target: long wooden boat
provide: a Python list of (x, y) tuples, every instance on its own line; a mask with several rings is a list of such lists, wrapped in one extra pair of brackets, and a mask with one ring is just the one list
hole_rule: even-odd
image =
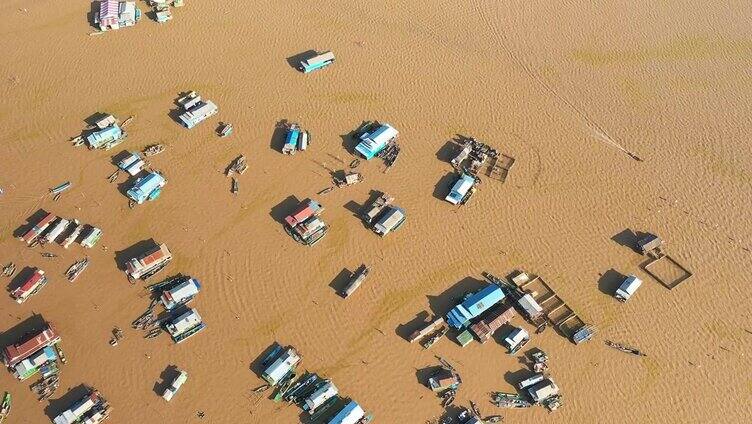
[(11, 409), (11, 395), (9, 392), (5, 392), (2, 403), (0, 406), (0, 423), (3, 423), (9, 414)]

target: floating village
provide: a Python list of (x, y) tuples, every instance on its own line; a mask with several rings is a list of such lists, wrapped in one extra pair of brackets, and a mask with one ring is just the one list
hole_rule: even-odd
[[(483, 287), (463, 294), (445, 315), (431, 317), (418, 324), (404, 340), (419, 349), (430, 349), (438, 343), (455, 343), (464, 348), (475, 343), (490, 349), (497, 345), (499, 354), (517, 356), (528, 375), (514, 384), (515, 391), (497, 391), (464, 407), (455, 402), (461, 389), (473, 384), (473, 375), (461, 375), (462, 367), (440, 357), (423, 384), (427, 395), (436, 396), (443, 409), (455, 411), (436, 419), (435, 423), (481, 424), (502, 422), (504, 413), (511, 409), (538, 408), (553, 412), (566, 407), (567, 386), (558, 386), (554, 360), (536, 345), (543, 337), (565, 337), (573, 347), (600, 339), (597, 324), (587, 320), (587, 311), (574, 308), (558, 294), (554, 283), (530, 270), (495, 270), (482, 272)], [(205, 284), (196, 277), (177, 273), (172, 267), (173, 254), (166, 241), (155, 242), (124, 260), (124, 282), (144, 286), (143, 313), (135, 318), (128, 330), (114, 326), (109, 344), (115, 349), (127, 335), (147, 340), (162, 337), (183, 348), (210, 330), (194, 302), (203, 291), (213, 291), (211, 280)], [(323, 372), (304, 368), (304, 353), (280, 340), (270, 340), (267, 351), (251, 353), (259, 358), (250, 368), (248, 383), (251, 391), (267, 401), (300, 408), (302, 422), (336, 424), (364, 424), (377, 421), (380, 405), (365, 405), (347, 395), (348, 381), (335, 381)], [(8, 295), (19, 304), (35, 301), (35, 296), (54, 296), (52, 285), (61, 280), (76, 284), (86, 279), (85, 270), (91, 265), (85, 250), (96, 248), (106, 229), (43, 210), (19, 224), (18, 249), (31, 249), (47, 257), (56, 257), (56, 248), (81, 252), (64, 275), (52, 275), (39, 267), (24, 263), (3, 263), (2, 276), (13, 283)], [(332, 231), (324, 205), (327, 193), (367, 181), (357, 169), (364, 161), (382, 160), (385, 173), (396, 166), (402, 150), (399, 130), (389, 122), (369, 121), (350, 132), (354, 147), (348, 168), (331, 173), (331, 185), (290, 207), (279, 224), (290, 239), (285, 242), (315, 248)], [(2, 347), (2, 362), (20, 384), (3, 390), (0, 423), (13, 422), (12, 393), (30, 389), (42, 403), (59, 391), (59, 376), (68, 360), (61, 349), (62, 336), (51, 322), (44, 324)], [(459, 215), (484, 184), (502, 184), (510, 178), (517, 159), (474, 137), (450, 140), (452, 180), (442, 195), (442, 207), (457, 208)], [(617, 302), (639, 302), (638, 288), (654, 282), (672, 291), (693, 274), (679, 259), (668, 254), (663, 239), (649, 232), (634, 235), (633, 249), (647, 260), (623, 278), (611, 295)], [(149, 163), (168, 148), (162, 144), (151, 144), (142, 149), (129, 148), (112, 156), (113, 171), (105, 181), (123, 183), (124, 202), (132, 209), (158, 200), (163, 190), (170, 190), (167, 177)], [(399, 229), (408, 224), (408, 212), (396, 197), (378, 190), (379, 175), (368, 175), (374, 193), (356, 215), (363, 225), (380, 237), (399, 243)], [(218, 105), (192, 90), (177, 94), (173, 107), (177, 108), (175, 131), (189, 130), (198, 126), (216, 124), (216, 137), (233, 137), (233, 124), (208, 122), (219, 113)], [(90, 125), (69, 140), (74, 147), (107, 150), (130, 143), (126, 130), (136, 117), (122, 119), (108, 113), (98, 113)], [(112, 416), (114, 408), (97, 388), (86, 386), (86, 393), (51, 420), (54, 424), (99, 423)], [(92, 19), (102, 33), (140, 24), (146, 14), (132, 1), (101, 0)], [(311, 133), (296, 122), (282, 121), (275, 126), (282, 131), (284, 140), (280, 153), (291, 156), (316, 148)], [(359, 296), (360, 287), (377, 284), (379, 263), (367, 264), (355, 258), (361, 265), (347, 274), (345, 283), (336, 293), (344, 299)], [(190, 371), (172, 366), (172, 376), (165, 380), (161, 398), (172, 403), (184, 385), (204, 385)], [(240, 179), (249, 169), (246, 157), (241, 154), (228, 164), (222, 164), (231, 194), (239, 193)], [(301, 74), (323, 71), (336, 63), (332, 51), (322, 51), (295, 64)], [(185, 5), (182, 0), (148, 1), (155, 21), (162, 24), (173, 19), (172, 9)], [(639, 348), (603, 338), (604, 347), (638, 357), (647, 356)], [(64, 181), (44, 194), (54, 202), (69, 191), (73, 184)], [(673, 270), (669, 274), (658, 271), (659, 265)], [(652, 278), (644, 281), (636, 275), (637, 271)], [(122, 410), (135, 406), (115, 405)]]

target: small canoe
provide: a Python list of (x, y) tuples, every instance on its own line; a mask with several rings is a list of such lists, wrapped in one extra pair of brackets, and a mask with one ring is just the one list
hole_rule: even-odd
[(71, 187), (72, 184), (68, 181), (65, 182), (57, 186), (50, 189), (49, 188), (50, 193), (55, 194), (57, 194), (61, 193)]

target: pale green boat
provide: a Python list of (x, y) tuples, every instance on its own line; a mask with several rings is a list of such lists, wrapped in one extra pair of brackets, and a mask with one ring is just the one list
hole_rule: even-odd
[(11, 407), (11, 395), (9, 392), (5, 392), (2, 403), (0, 406), (0, 424), (4, 422), (8, 415), (9, 415)]

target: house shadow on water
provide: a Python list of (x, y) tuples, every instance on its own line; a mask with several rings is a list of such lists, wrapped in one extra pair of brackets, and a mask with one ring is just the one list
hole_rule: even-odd
[(26, 282), (35, 272), (35, 268), (28, 266), (26, 266), (18, 272), (16, 274), (11, 280), (6, 289), (9, 293), (18, 288)]
[(126, 270), (126, 263), (131, 259), (140, 256), (146, 252), (159, 246), (154, 239), (149, 239), (140, 241), (123, 250), (115, 252), (115, 261), (119, 270), (124, 271)]
[(44, 410), (45, 415), (52, 420), (57, 416), (68, 409), (75, 403), (83, 398), (90, 393), (90, 388), (83, 384), (68, 389), (66, 393), (59, 398), (50, 400), (48, 405)]
[(170, 387), (175, 378), (176, 378), (180, 375), (180, 371), (176, 365), (170, 365), (159, 375), (160, 381), (155, 382), (153, 389), (154, 393), (161, 397), (166, 389)]
[(270, 149), (281, 153), (283, 149), (285, 142), (287, 131), (288, 133), (289, 126), (292, 122), (286, 119), (281, 119), (276, 122), (273, 132), (270, 139)]
[(449, 193), (453, 183), (454, 183), (457, 178), (456, 174), (453, 172), (449, 172), (442, 177), (437, 183), (434, 187), (433, 193), (433, 197), (439, 200), (444, 200)]
[(329, 287), (333, 289), (335, 293), (341, 297), (343, 297), (342, 294), (345, 288), (349, 282), (353, 271), (348, 270), (347, 268), (343, 268), (334, 278), (330, 283)]
[(17, 342), (26, 336), (28, 336), (40, 331), (46, 327), (47, 323), (42, 315), (33, 313), (30, 317), (24, 319), (12, 327), (0, 333), (0, 349), (4, 348)]
[(286, 58), (288, 65), (295, 70), (300, 72), (300, 63), (305, 60), (312, 58), (319, 54), (314, 50), (308, 50), (303, 52), (295, 54)]
[(373, 121), (366, 121), (364, 120), (354, 129), (345, 134), (341, 134), (340, 137), (342, 141), (342, 146), (346, 151), (352, 155), (355, 155), (355, 148), (359, 141), (356, 136), (361, 128)]
[(296, 197), (291, 195), (286, 198), (276, 205), (272, 207), (269, 213), (270, 217), (275, 221), (280, 224), (284, 225), (285, 221), (285, 218), (295, 211), (295, 208), (302, 202)]
[(598, 287), (601, 292), (609, 296), (613, 296), (617, 288), (619, 287), (626, 277), (625, 275), (619, 272), (612, 268), (603, 273), (598, 280)]
[(23, 224), (14, 230), (13, 235), (14, 238), (18, 238), (23, 236), (27, 232), (31, 229), (40, 221), (46, 216), (48, 212), (42, 209), (39, 209), (31, 215), (26, 219), (26, 223)]

